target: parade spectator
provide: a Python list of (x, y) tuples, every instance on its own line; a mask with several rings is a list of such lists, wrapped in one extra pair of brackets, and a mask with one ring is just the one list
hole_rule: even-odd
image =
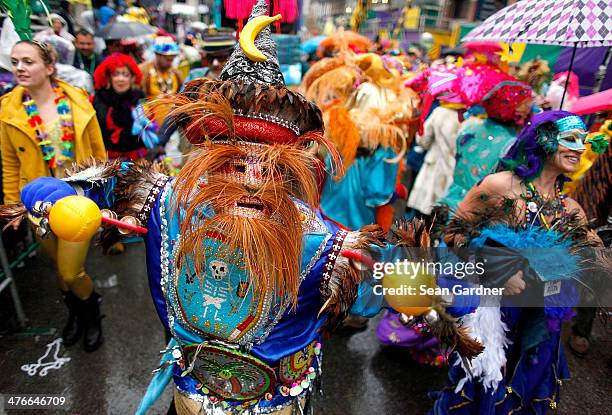
[(104, 52), (104, 56), (108, 56), (114, 53), (123, 53), (125, 52), (125, 48), (120, 39), (108, 39), (104, 42), (106, 43), (106, 48)]
[(215, 34), (202, 37), (202, 49), (204, 53), (203, 67), (191, 71), (189, 75), (189, 80), (201, 77), (214, 80), (218, 78), (222, 70), (230, 56), (236, 42), (234, 38), (231, 34)]
[(93, 5), (96, 12), (96, 16), (98, 23), (100, 29), (104, 27), (115, 20), (117, 13), (113, 8), (108, 5), (107, 1), (102, 1), (94, 1)]
[[(180, 52), (178, 44), (169, 36), (160, 36), (156, 38), (153, 48), (155, 55), (152, 61), (146, 62), (140, 65), (140, 69), (143, 75), (142, 85), (146, 98), (150, 100), (163, 97), (178, 92), (182, 84), (182, 79), (176, 68), (173, 65), (174, 60)], [(161, 125), (169, 110), (168, 105), (156, 104), (153, 105), (154, 121)]]
[(95, 52), (95, 43), (93, 34), (83, 29), (76, 33), (75, 44), (76, 50), (73, 65), (74, 67), (88, 72), (90, 76), (93, 76), (95, 70), (100, 64), (102, 60)]
[[(1, 99), (0, 132), (4, 203), (15, 204), (20, 202), (20, 190), (29, 182), (42, 176), (64, 177), (66, 169), (77, 163), (82, 163), (89, 159), (106, 160), (106, 155), (97, 119), (95, 113), (84, 92), (56, 78), (56, 66), (57, 54), (51, 46), (37, 41), (20, 41), (13, 48), (11, 54), (12, 69), (19, 85)], [(43, 248), (57, 263), (58, 284), (69, 312), (69, 319), (62, 333), (64, 345), (69, 346), (76, 343), (84, 335), (84, 350), (90, 352), (96, 350), (102, 343), (100, 304), (101, 297), (94, 290), (93, 281), (83, 269), (90, 241), (70, 242), (52, 237), (40, 241)]]
[(11, 91), (14, 87), (16, 83), (12, 70), (10, 55), (11, 49), (15, 42), (19, 40), (19, 38), (14, 26), (10, 18), (4, 18), (0, 32), (0, 96), (1, 96)]
[(54, 13), (50, 15), (50, 19), (52, 23), (52, 28), (54, 34), (63, 38), (73, 43), (75, 40), (74, 36), (69, 33), (66, 20), (58, 14)]
[(52, 46), (57, 54), (57, 60), (55, 64), (56, 72), (56, 77), (75, 87), (85, 89), (89, 94), (93, 93), (93, 88), (92, 75), (85, 70), (73, 67), (76, 51), (75, 44), (64, 37), (57, 35), (51, 28), (37, 33), (34, 37), (35, 40)]
[(106, 58), (94, 73), (95, 93), (93, 103), (101, 129), (107, 153), (109, 159), (118, 159), (135, 161), (146, 156), (146, 148), (138, 136), (132, 134), (132, 126), (134, 122), (132, 112), (145, 96), (139, 86), (143, 75), (133, 59), (127, 55), (115, 53)]
[[(145, 146), (139, 135), (134, 133), (134, 111), (144, 97), (140, 84), (142, 75), (135, 61), (129, 55), (114, 53), (105, 59), (94, 73), (95, 93), (93, 104), (102, 132), (107, 154), (109, 159), (119, 159), (125, 161), (134, 161), (144, 158), (147, 153)], [(125, 251), (125, 246), (119, 242), (104, 248), (104, 254), (119, 254)]]
[(46, 29), (39, 32), (34, 35), (34, 40), (51, 45), (57, 53), (58, 58), (57, 63), (71, 65), (73, 64), (76, 50), (73, 37), (71, 41), (65, 37), (56, 34), (53, 29)]

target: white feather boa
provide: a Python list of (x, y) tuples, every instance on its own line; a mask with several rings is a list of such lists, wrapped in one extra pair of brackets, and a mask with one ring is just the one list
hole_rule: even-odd
[(461, 365), (467, 375), (458, 382), (455, 393), (459, 393), (468, 380), (477, 379), (484, 385), (486, 392), (490, 388), (494, 391), (502, 377), (502, 368), (506, 362), (506, 356), (505, 349), (510, 343), (506, 336), (507, 327), (501, 319), (500, 305), (501, 297), (488, 297), (474, 312), (463, 317), (463, 325), (470, 329), (470, 336), (482, 343), (485, 347), (484, 351), (470, 362), (470, 367), (466, 368), (462, 359), (457, 359), (456, 365)]

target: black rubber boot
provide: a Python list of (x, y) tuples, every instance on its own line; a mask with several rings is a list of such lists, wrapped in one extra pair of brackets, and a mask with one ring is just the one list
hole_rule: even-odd
[(87, 352), (92, 352), (98, 349), (102, 345), (103, 341), (101, 322), (102, 316), (100, 312), (101, 296), (94, 291), (87, 300), (81, 300), (81, 316), (83, 319), (84, 332), (83, 339), (83, 349)]
[(83, 334), (83, 326), (80, 315), (80, 310), (81, 300), (70, 291), (66, 292), (62, 291), (62, 294), (64, 302), (69, 311), (68, 320), (62, 332), (62, 338), (64, 346), (71, 346), (77, 343)]

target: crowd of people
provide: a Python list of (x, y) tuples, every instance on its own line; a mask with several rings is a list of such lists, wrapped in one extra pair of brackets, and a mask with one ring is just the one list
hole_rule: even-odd
[[(518, 249), (533, 247), (561, 249), (561, 263), (579, 275), (583, 263), (572, 248), (604, 246), (593, 227), (609, 222), (610, 178), (601, 173), (611, 161), (606, 144), (612, 135), (609, 113), (600, 114), (588, 125), (570, 110), (578, 95), (576, 74), (567, 72), (552, 76), (544, 61), (529, 62), (524, 68), (510, 68), (501, 58), (503, 50), (496, 42), (468, 42), (460, 60), (429, 61), (417, 49), (390, 52), (378, 44), (366, 45), (342, 31), (332, 36), (297, 86), (286, 87), (269, 30), (261, 18), (269, 15), (266, 1), (259, 0), (243, 32), (254, 33), (253, 39), (220, 33), (179, 41), (172, 35), (158, 32), (145, 51), (131, 48), (131, 42), (110, 41), (103, 52), (87, 27), (69, 30), (63, 16), (52, 15), (53, 27), (10, 45), (10, 74), (3, 74), (0, 116), (3, 205), (0, 214), (13, 230), (27, 233), (31, 225), (44, 251), (56, 262), (59, 289), (69, 314), (61, 338), (67, 348), (82, 340), (84, 351), (93, 352), (103, 345), (100, 298), (84, 265), (92, 237), (69, 240), (55, 236), (47, 217), (50, 205), (71, 195), (85, 196), (132, 225), (144, 227), (150, 289), (168, 341), (163, 363), (152, 381), (163, 384), (173, 378), (176, 384), (172, 412), (181, 414), (306, 413), (322, 369), (320, 358), (323, 335), (339, 325), (363, 328), (374, 315), (385, 312), (375, 332), (382, 343), (406, 348), (406, 359), (449, 368), (449, 384), (434, 395), (433, 414), (542, 414), (557, 407), (562, 380), (569, 376), (559, 328), (575, 315), (567, 296), (579, 295), (573, 287), (559, 289), (565, 302), (534, 308), (511, 307), (538, 275), (544, 281), (563, 280), (555, 271), (523, 260), (488, 270), (488, 284), (505, 288), (503, 297), (457, 300), (406, 311), (373, 294), (372, 263), (397, 259), (397, 248), (412, 247), (427, 252), (435, 247), (475, 249), (490, 246)], [(587, 354), (594, 309), (581, 307), (569, 345), (576, 354)], [(103, 225), (104, 254), (124, 253), (118, 229)], [(436, 275), (436, 286), (466, 285), (452, 275)], [(594, 177), (603, 182), (597, 197), (588, 194)], [(571, 86), (562, 107), (556, 85)], [(610, 267), (606, 255), (592, 259), (594, 267)], [(151, 392), (138, 410), (143, 414), (156, 396)]]

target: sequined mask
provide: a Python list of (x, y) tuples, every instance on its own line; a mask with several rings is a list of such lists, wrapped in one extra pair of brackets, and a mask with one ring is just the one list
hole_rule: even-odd
[(571, 150), (581, 151), (585, 149), (584, 141), (587, 134), (585, 125), (579, 116), (569, 116), (554, 122), (559, 131), (557, 137), (558, 144)]

